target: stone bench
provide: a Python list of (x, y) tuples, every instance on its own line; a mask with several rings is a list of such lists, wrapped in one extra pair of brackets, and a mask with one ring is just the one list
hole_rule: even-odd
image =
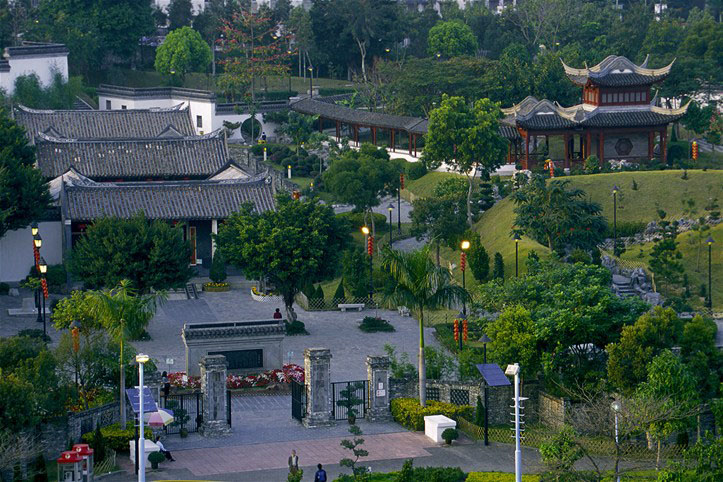
[(410, 315), (410, 309), (405, 306), (400, 306), (397, 308), (400, 316), (405, 317), (409, 317)]
[(364, 303), (345, 303), (347, 304), (341, 303), (343, 304), (338, 304), (338, 308), (343, 312), (345, 312), (349, 309), (355, 309), (358, 311), (362, 311), (364, 307)]
[[(8, 316), (24, 316), (37, 315), (39, 310), (35, 307), (35, 298), (23, 298), (21, 308), (12, 308), (8, 309)], [(50, 314), (49, 301), (50, 300), (46, 300), (46, 306), (44, 310), (45, 314)]]
[[(144, 439), (145, 456), (146, 461), (149, 453), (161, 451), (157, 444), (152, 441), (148, 439)], [(131, 462), (135, 465), (135, 446), (136, 440), (129, 441), (130, 457)], [(146, 465), (148, 466), (151, 464), (147, 463)]]

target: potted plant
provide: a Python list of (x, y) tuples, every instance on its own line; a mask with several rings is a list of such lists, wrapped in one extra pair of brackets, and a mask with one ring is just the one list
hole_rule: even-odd
[(358, 383), (348, 384), (346, 388), (340, 391), (340, 400), (337, 401), (337, 406), (343, 407), (347, 409), (347, 416), (349, 424), (354, 425), (356, 421), (356, 417), (358, 413), (357, 408), (364, 401), (357, 396), (357, 391), (363, 390), (363, 383), (357, 382)]
[(454, 428), (446, 428), (442, 433), (442, 437), (447, 445), (451, 445), (452, 441), (458, 439), (459, 435), (458, 431)]
[(226, 262), (218, 251), (213, 258), (209, 274), (210, 280), (212, 281), (204, 284), (204, 291), (217, 292), (228, 291), (230, 288), (230, 284), (226, 280), (227, 276), (226, 267)]
[(151, 463), (151, 468), (154, 469), (158, 469), (158, 467), (159, 463), (163, 461), (166, 457), (160, 452), (152, 452), (148, 455), (148, 459)]

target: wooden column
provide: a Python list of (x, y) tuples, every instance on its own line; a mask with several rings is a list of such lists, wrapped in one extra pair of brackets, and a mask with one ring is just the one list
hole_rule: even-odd
[(358, 148), (359, 144), (358, 127), (359, 126), (355, 124), (353, 127), (354, 133), (354, 140)]
[(648, 160), (651, 160), (653, 157), (654, 135), (654, 131), (649, 131), (648, 136)]
[(412, 154), (412, 134), (410, 133), (408, 133), (408, 152), (411, 157)]
[(507, 149), (507, 162), (508, 164), (511, 163), (511, 144), (512, 143), (508, 142)]
[(590, 156), (592, 151), (591, 148), (591, 140), (592, 140), (590, 131), (588, 132), (586, 136), (586, 154), (585, 158), (589, 157)]
[(377, 134), (376, 127), (371, 127), (372, 135), (372, 139), (374, 147), (375, 146), (377, 145)]
[(394, 129), (391, 129), (390, 131), (391, 143), (391, 147), (393, 153), (395, 150), (395, 133)]
[(417, 143), (416, 145), (417, 135), (415, 134), (413, 135), (414, 151), (414, 157), (417, 157)]
[(601, 168), (605, 165), (604, 160), (604, 135), (602, 131), (599, 133), (598, 140), (599, 144), (598, 148), (599, 164)]
[(566, 168), (570, 168), (570, 154), (569, 150), (570, 146), (570, 138), (569, 134), (564, 134), (563, 139), (564, 137), (564, 167)]
[(319, 132), (323, 132), (323, 118), (321, 117), (319, 117)]
[(661, 158), (664, 165), (667, 161), (667, 127), (665, 127), (661, 130), (660, 134), (661, 138)]
[(523, 165), (523, 169), (528, 169), (529, 163), (529, 134), (527, 131), (525, 134), (525, 159)]

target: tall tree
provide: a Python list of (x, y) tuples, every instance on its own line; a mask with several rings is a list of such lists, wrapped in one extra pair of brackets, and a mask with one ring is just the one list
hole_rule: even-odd
[(235, 213), (221, 226), (217, 237), (218, 249), (229, 263), (243, 270), (247, 278), (268, 279), (283, 296), (289, 321), (296, 320), (293, 304), (295, 295), (309, 282), (316, 282), (333, 273), (346, 241), (346, 231), (340, 220), (336, 218), (331, 206), (318, 204), (313, 200), (296, 201), (287, 196), (279, 196), (276, 209), (259, 214), (249, 205), (244, 206), (239, 212)]
[(413, 202), (413, 208), (411, 213), (412, 233), (418, 240), (426, 236), (436, 247), (437, 266), (440, 266), (440, 248), (442, 243), (451, 248), (455, 248), (460, 237), (465, 231), (467, 227), (465, 220), (465, 205), (460, 199), (449, 196), (439, 198), (433, 197), (418, 199)]
[(423, 158), (429, 168), (445, 163), (466, 176), (468, 181), (467, 208), (467, 223), (472, 226), (472, 200), (475, 176), (487, 177), (502, 164), (508, 143), (499, 135), (499, 120), (502, 116), (499, 106), (488, 99), (479, 99), (471, 109), (462, 97), (450, 97), (444, 94), (440, 107), (431, 111)]
[(182, 82), (188, 72), (206, 72), (212, 61), (212, 54), (211, 49), (198, 32), (187, 25), (169, 33), (163, 43), (157, 48), (155, 62), (155, 69), (164, 76), (177, 76)]
[(35, 161), (35, 148), (28, 144), (24, 129), (8, 116), (4, 110), (0, 107), (0, 239), (7, 231), (25, 227), (35, 220), (39, 220), (50, 206), (50, 197), (47, 184), (39, 171), (34, 167)]
[(470, 301), (470, 294), (459, 285), (455, 284), (448, 269), (433, 265), (429, 255), (429, 245), (413, 252), (402, 252), (386, 247), (383, 253), (382, 267), (396, 282), (394, 289), (387, 297), (396, 305), (410, 307), (419, 317), (419, 394), (421, 406), (426, 406), (426, 374), (424, 354), (424, 311), (443, 307), (452, 308), (460, 303)]
[(193, 18), (193, 8), (191, 0), (171, 0), (167, 10), (169, 23), (169, 29), (172, 31), (182, 27), (191, 25)]
[(428, 43), (428, 53), (433, 56), (440, 56), (445, 58), (449, 58), (464, 55), (475, 56), (477, 49), (477, 40), (470, 27), (460, 21), (449, 21), (438, 23), (429, 30)]
[(481, 242), (479, 233), (473, 232), (470, 237), (470, 246), (468, 258), (469, 266), (475, 279), (481, 283), (486, 281), (489, 274), (489, 265), (490, 259), (488, 254)]

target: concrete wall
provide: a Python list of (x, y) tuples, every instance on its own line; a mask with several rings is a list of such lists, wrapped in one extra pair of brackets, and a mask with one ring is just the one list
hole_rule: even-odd
[[(638, 157), (648, 157), (648, 137), (646, 133), (631, 133), (629, 134), (624, 134), (605, 136), (604, 145), (604, 155), (606, 159), (622, 159)], [(620, 139), (628, 139), (632, 144), (632, 149), (630, 153), (626, 155), (617, 153), (615, 147)], [(591, 153), (596, 154), (598, 150), (593, 150)]]
[[(8, 232), (4, 237), (0, 238), (0, 282), (17, 282), (22, 280), (28, 275), (29, 271), (34, 264), (34, 259), (32, 246), (32, 235), (29, 227)], [(43, 241), (41, 249), (41, 255), (49, 265), (59, 264), (63, 262), (62, 243), (62, 226), (61, 221), (39, 222), (39, 231)]]
[(66, 54), (56, 55), (38, 56), (31, 56), (11, 57), (8, 59), (10, 67), (10, 72), (0, 72), (0, 89), (3, 89), (9, 96), (13, 93), (16, 79), (21, 76), (35, 73), (38, 77), (42, 85), (47, 86), (51, 83), (54, 73), (59, 72), (67, 82), (68, 76), (68, 63)]
[[(237, 114), (216, 114), (213, 118), (213, 130), (223, 127), (223, 122), (225, 121), (234, 123), (239, 122), (243, 122), (250, 118), (250, 114)], [(278, 135), (277, 130), (278, 132), (279, 125), (271, 122), (265, 122), (263, 118), (263, 114), (257, 114), (256, 117), (257, 121), (261, 124), (261, 131), (267, 133), (267, 141), (274, 141)], [(232, 142), (239, 141), (243, 139), (240, 128), (233, 131), (233, 132), (227, 139)], [(248, 143), (252, 139), (245, 139)]]

